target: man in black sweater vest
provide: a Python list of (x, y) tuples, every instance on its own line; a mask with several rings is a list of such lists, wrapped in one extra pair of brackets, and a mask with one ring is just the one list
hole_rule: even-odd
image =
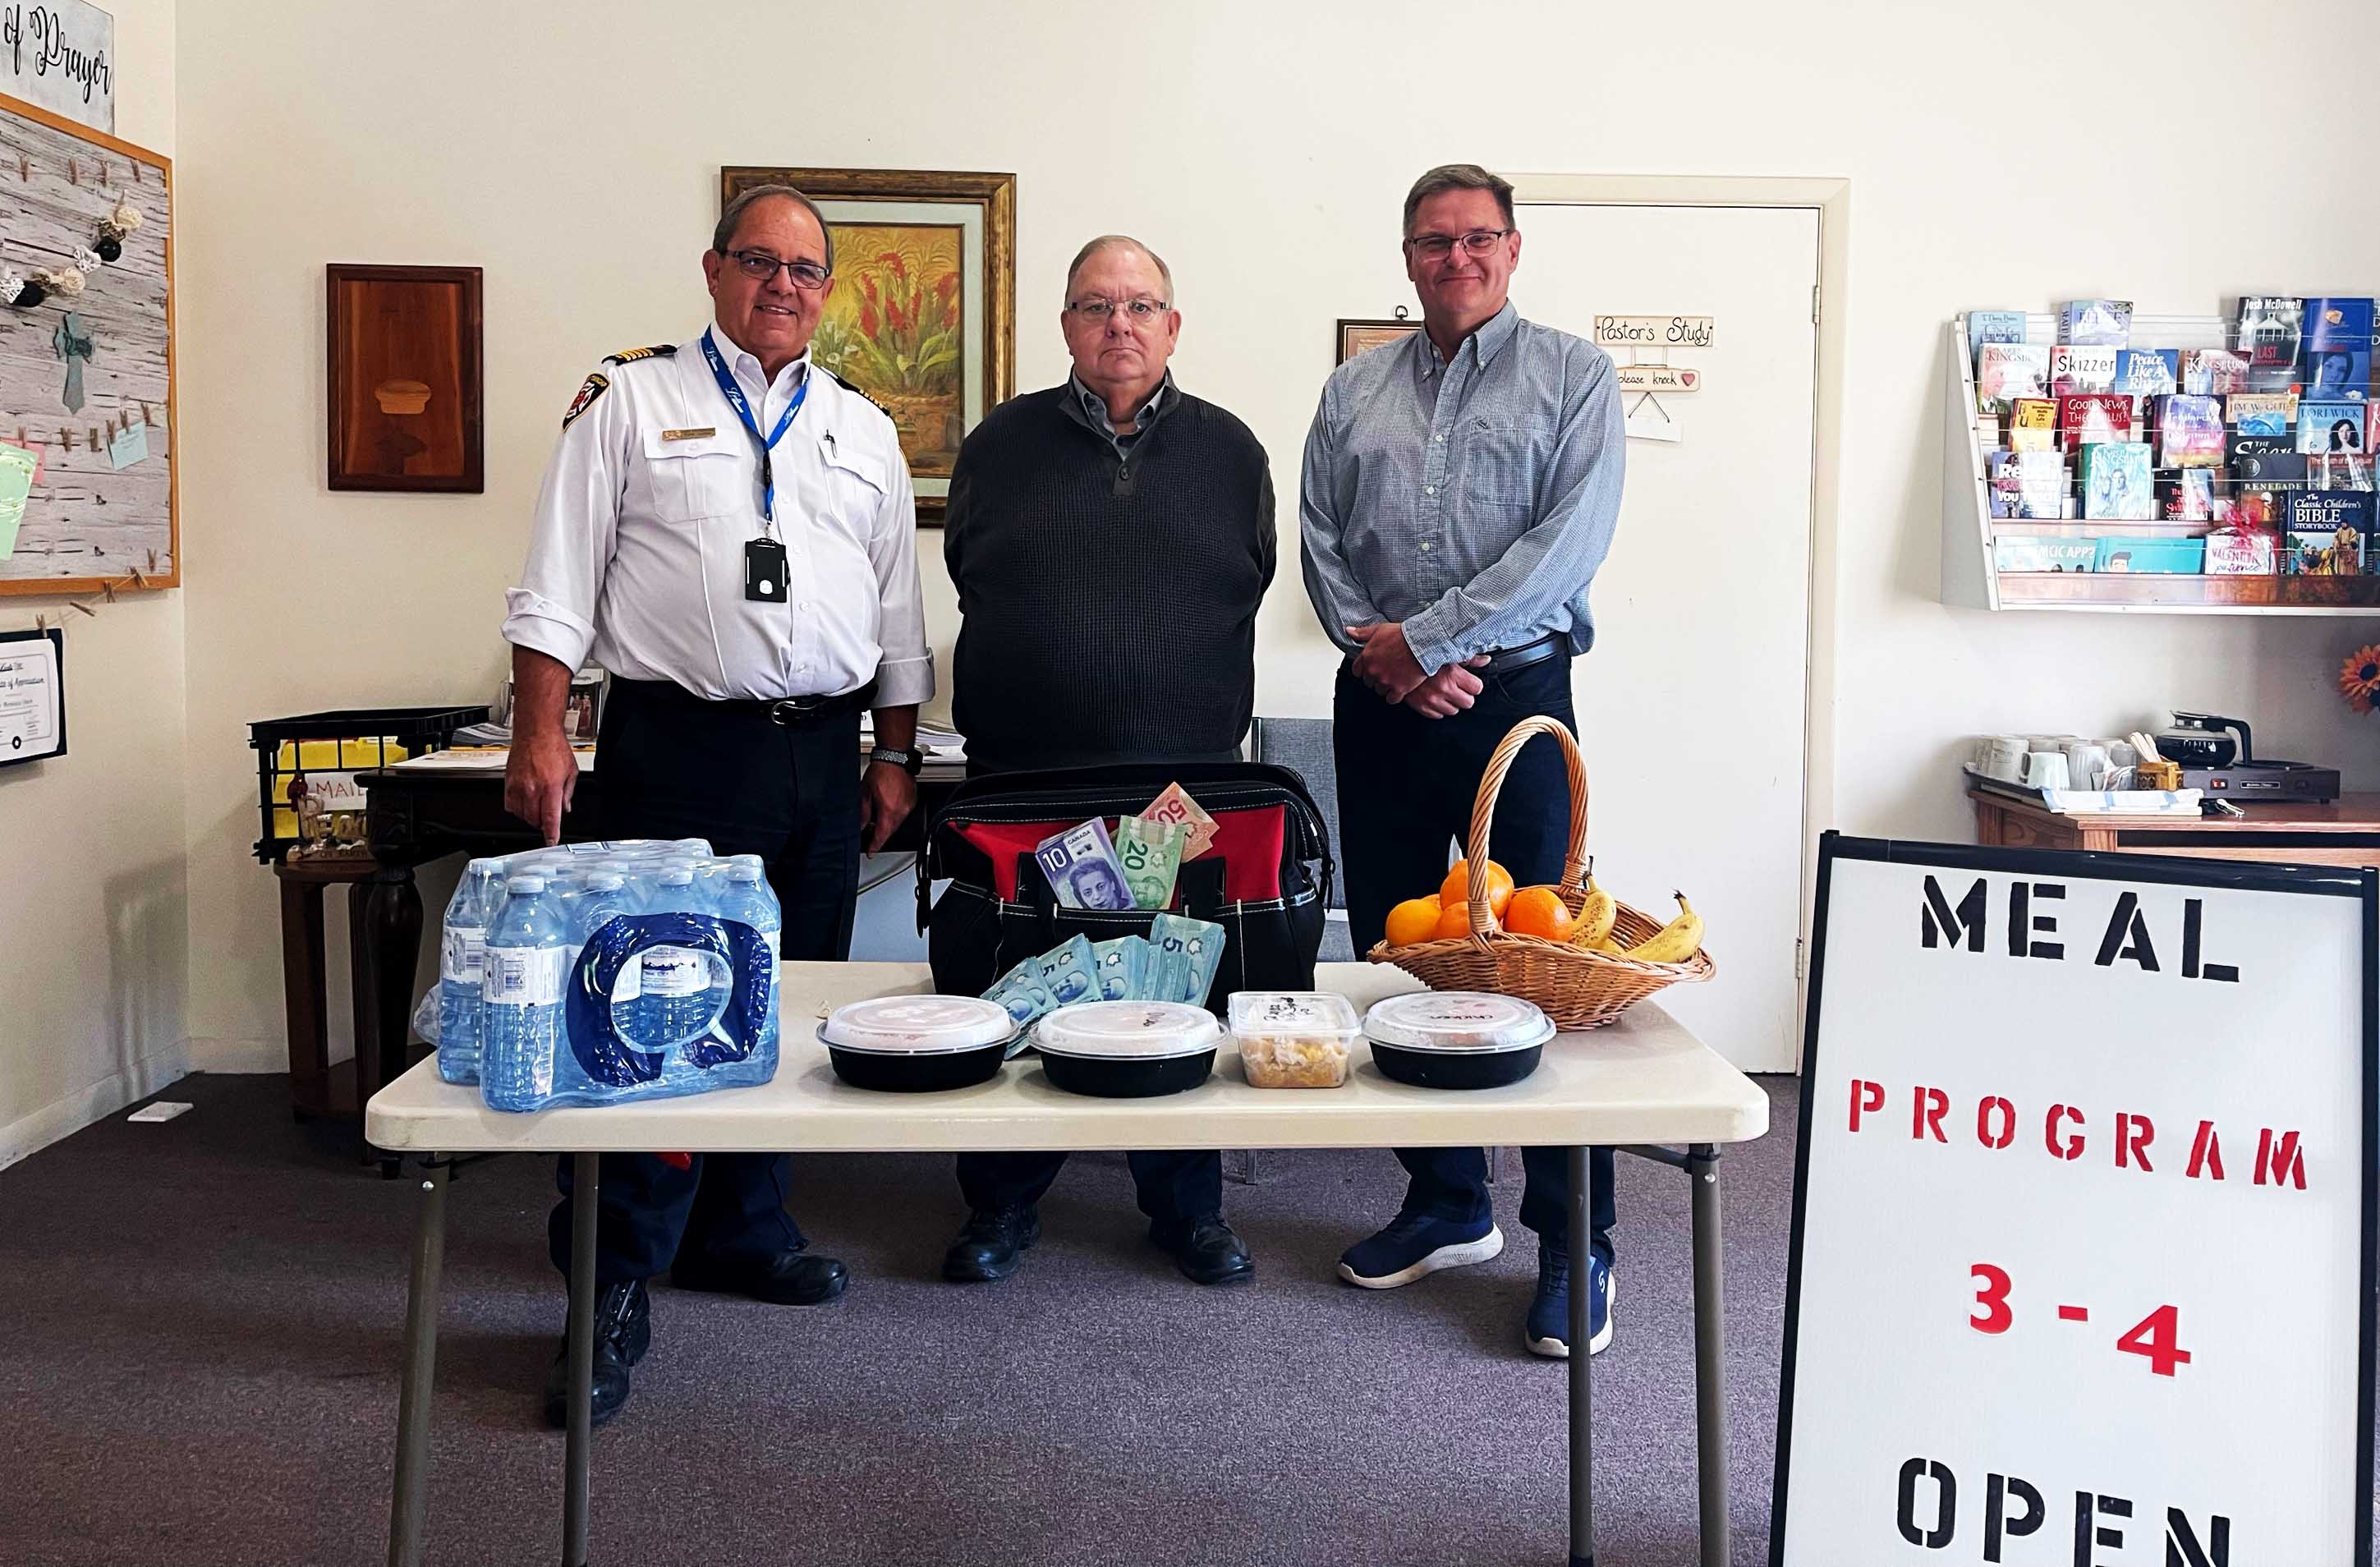
[[(1255, 618), (1275, 568), (1274, 498), (1265, 451), (1239, 419), (1175, 387), (1165, 368), (1181, 329), (1165, 262), (1135, 239), (1107, 235), (1086, 245), (1070, 269), (1061, 322), (1075, 366), (1067, 384), (1015, 398), (990, 413), (965, 441), (952, 480), (943, 545), (963, 620), (953, 660), (953, 723), (965, 738), (971, 774), (1133, 761), (1235, 759), (1253, 714)], [(1151, 1236), (1196, 1282), (1232, 1283), (1253, 1278), (1253, 1258), (1221, 1218), (1220, 1159), (1217, 1152), (1135, 1152), (1128, 1158)], [(1062, 1152), (959, 1155), (958, 1176), (971, 1216), (945, 1256), (944, 1277), (970, 1282), (1005, 1278), (1039, 1234), (1037, 1204), (1064, 1161)]]

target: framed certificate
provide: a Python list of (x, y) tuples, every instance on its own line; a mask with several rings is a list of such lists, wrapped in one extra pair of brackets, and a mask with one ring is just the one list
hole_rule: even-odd
[(65, 755), (67, 747), (63, 692), (63, 630), (54, 627), (43, 630), (0, 632), (0, 768)]

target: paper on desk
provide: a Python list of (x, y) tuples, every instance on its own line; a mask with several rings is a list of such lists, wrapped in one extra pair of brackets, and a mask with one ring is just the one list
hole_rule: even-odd
[[(390, 771), (500, 775), (505, 771), (510, 750), (505, 747), (457, 747), (429, 752), (392, 764)], [(592, 770), (595, 750), (589, 747), (573, 751), (582, 774)]]

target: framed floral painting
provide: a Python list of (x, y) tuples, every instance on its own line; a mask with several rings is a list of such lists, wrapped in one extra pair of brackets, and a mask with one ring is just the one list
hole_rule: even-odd
[(892, 418), (910, 469), (920, 524), (940, 525), (960, 442), (990, 409), (1013, 395), (1014, 353), (1014, 175), (989, 173), (731, 166), (721, 170), (721, 206), (751, 186), (784, 183), (808, 195), (826, 215), (834, 254), (834, 281), (812, 348), (813, 361), (858, 387)]

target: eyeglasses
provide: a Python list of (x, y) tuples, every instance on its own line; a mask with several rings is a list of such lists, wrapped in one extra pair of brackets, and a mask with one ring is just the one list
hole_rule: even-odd
[(1099, 297), (1068, 303), (1066, 310), (1092, 322), (1103, 322), (1120, 310), (1135, 325), (1148, 324), (1170, 309), (1168, 302), (1142, 298), (1123, 301), (1111, 301)]
[(795, 286), (808, 290), (820, 289), (829, 281), (830, 273), (826, 267), (808, 261), (783, 261), (765, 252), (755, 250), (735, 250), (725, 254), (747, 277), (766, 284), (781, 267)]
[(1483, 257), (1490, 253), (1512, 229), (1472, 230), (1457, 238), (1439, 234), (1424, 235), (1408, 239), (1406, 243), (1421, 257), (1434, 261), (1446, 259), (1458, 243), (1471, 256)]

